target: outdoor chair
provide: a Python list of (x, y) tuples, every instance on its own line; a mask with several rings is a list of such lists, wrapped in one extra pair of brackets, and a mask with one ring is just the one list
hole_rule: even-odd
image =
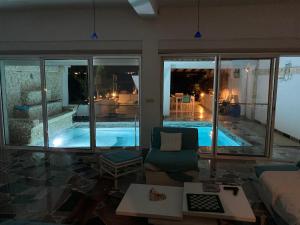
[(184, 95), (181, 102), (181, 111), (184, 112), (190, 112), (194, 113), (194, 112), (195, 97), (194, 96), (186, 95)]

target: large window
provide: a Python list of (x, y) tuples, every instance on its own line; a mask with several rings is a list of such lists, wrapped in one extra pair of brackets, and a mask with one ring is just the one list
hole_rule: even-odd
[(96, 147), (120, 147), (139, 146), (139, 74), (140, 70), (138, 58), (94, 58), (94, 104), (96, 128)]
[(88, 77), (88, 60), (45, 60), (45, 70), (47, 97), (47, 108), (49, 147), (56, 147), (72, 148), (76, 147), (90, 147), (90, 127), (89, 106), (88, 102), (89, 98)]
[(275, 123), (274, 127), (275, 129), (273, 139), (273, 158), (280, 159), (296, 160), (300, 158), (300, 128), (300, 119), (299, 115), (300, 105), (299, 99), (300, 91), (299, 87), (300, 81), (300, 57), (280, 57), (279, 70), (277, 85), (277, 97), (276, 104)]
[(163, 119), (164, 117), (163, 125), (169, 127), (193, 127), (198, 129), (199, 139), (199, 146), (203, 152), (211, 153), (212, 138), (211, 133), (212, 135), (213, 91), (214, 86), (215, 64), (214, 58), (191, 58), (187, 59), (179, 58), (167, 59), (163, 62), (164, 67), (163, 74)]
[(42, 107), (41, 80), (40, 77), (40, 60), (25, 60), (1, 60), (1, 70), (2, 106), (3, 109), (5, 145), (29, 146), (44, 146), (44, 141)]
[(17, 145), (27, 147), (37, 146), (57, 149), (68, 148), (78, 148), (82, 149), (119, 147), (139, 147), (139, 91), (140, 61), (139, 57), (125, 57), (102, 57), (70, 59), (41, 59), (33, 60), (21, 59), (0, 61), (1, 77), (2, 111), (4, 127), (5, 144), (9, 146)]
[[(186, 59), (180, 58), (166, 58), (163, 62), (164, 67), (163, 74), (163, 126), (190, 127), (198, 129), (199, 145), (199, 150), (203, 153), (211, 153), (214, 144), (213, 141), (215, 136), (216, 152), (220, 154), (248, 155), (257, 156), (264, 156), (268, 138), (267, 131), (269, 127), (268, 121), (268, 111), (270, 106), (269, 99), (269, 85), (272, 81), (271, 76), (271, 59), (225, 59), (217, 63), (214, 58), (195, 58)], [(216, 134), (213, 133), (213, 128), (216, 124)]]
[(222, 60), (221, 65), (219, 78), (218, 115), (218, 153), (228, 154), (249, 155), (255, 155), (262, 156), (265, 154), (266, 144), (268, 105), (270, 74), (271, 60), (267, 59), (235, 60)]

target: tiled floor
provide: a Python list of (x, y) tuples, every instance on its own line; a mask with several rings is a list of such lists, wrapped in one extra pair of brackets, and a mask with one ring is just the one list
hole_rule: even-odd
[[(82, 154), (50, 153), (46, 154), (42, 153), (22, 152), (20, 151), (10, 155), (2, 155), (0, 189), (0, 219), (5, 219), (10, 218), (31, 220), (55, 223), (80, 224), (85, 225), (91, 224), (122, 225), (143, 225), (148, 223), (145, 218), (133, 218), (120, 216), (116, 216), (114, 212), (122, 196), (115, 194), (111, 195), (108, 193), (112, 190), (113, 184), (110, 180), (99, 178), (97, 168), (98, 168), (97, 155), (93, 154)], [(263, 208), (259, 197), (254, 186), (256, 180), (253, 167), (256, 163), (255, 161), (243, 161), (223, 160), (217, 162), (217, 169), (216, 180), (222, 182), (239, 184), (243, 186), (251, 204), (256, 207), (258, 206)], [(200, 171), (199, 176), (200, 181), (210, 180), (210, 160), (200, 159), (199, 164)], [(144, 179), (141, 177), (136, 181), (136, 176), (130, 175), (119, 180), (120, 188), (124, 193), (132, 182), (144, 183)]]

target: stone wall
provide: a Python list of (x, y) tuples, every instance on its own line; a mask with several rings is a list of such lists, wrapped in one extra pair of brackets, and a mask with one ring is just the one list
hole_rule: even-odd
[(46, 71), (46, 77), (47, 91), (50, 91), (51, 93), (51, 99), (52, 101), (57, 100), (61, 100), (63, 97), (63, 85), (69, 85), (63, 83), (63, 75), (65, 71), (65, 66), (47, 66), (45, 67)]
[[(25, 65), (23, 66), (5, 65), (5, 86), (6, 100), (6, 104), (8, 115), (12, 115), (15, 105), (21, 105), (22, 96), (24, 96), (26, 92), (31, 91), (39, 91), (41, 83), (40, 76), (40, 66), (31, 66)], [(38, 96), (37, 97), (41, 97), (41, 94)]]
[[(9, 64), (9, 61), (4, 67), (4, 100), (6, 108), (8, 122), (6, 130), (7, 129), (9, 136), (9, 144), (18, 145), (43, 145), (43, 132), (42, 101), (41, 86), (40, 69), (39, 65), (30, 65), (25, 62), (13, 62), (17, 65)], [(47, 100), (47, 106), (49, 133), (54, 134), (62, 130), (72, 126), (72, 115), (74, 114), (73, 109), (63, 108), (62, 102), (63, 94), (63, 87), (69, 83), (63, 83), (63, 76), (66, 70), (64, 66), (45, 66), (46, 74)]]
[[(6, 65), (4, 73), (5, 73), (5, 81), (6, 103), (7, 110), (10, 115), (14, 110), (14, 106), (26, 103), (26, 105), (32, 105), (41, 104), (41, 95), (40, 88), (41, 90), (40, 68), (39, 66), (21, 65), (23, 66)], [(47, 66), (46, 69), (47, 96), (48, 101), (52, 101), (62, 99), (62, 89), (63, 85), (62, 80), (64, 70), (64, 66)]]

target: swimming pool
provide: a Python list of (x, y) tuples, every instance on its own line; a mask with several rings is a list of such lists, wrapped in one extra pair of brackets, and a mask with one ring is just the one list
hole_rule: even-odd
[[(120, 124), (118, 128), (118, 123), (110, 123), (113, 125), (109, 126), (106, 122), (105, 127), (101, 127), (97, 123), (96, 132), (96, 146), (101, 147), (120, 147), (125, 146), (129, 147), (134, 146), (138, 146), (139, 140), (139, 128), (134, 129), (133, 123), (126, 123), (126, 126), (120, 126)], [(49, 137), (49, 147), (65, 147), (67, 148), (72, 147), (90, 147), (90, 133), (88, 125), (78, 123), (72, 127), (64, 130), (58, 134)], [(164, 126), (177, 127), (193, 127), (198, 129), (199, 146), (203, 147), (207, 146), (211, 146), (211, 134), (212, 128), (210, 123), (200, 122), (175, 122), (171, 121), (169, 122), (164, 122)], [(218, 146), (251, 146), (246, 141), (224, 129), (218, 129)]]
[[(198, 130), (198, 145), (201, 147), (208, 147), (212, 145), (212, 124), (209, 122), (179, 121), (164, 121), (163, 125), (165, 126), (172, 127), (180, 127), (193, 128), (197, 128)], [(239, 137), (232, 133), (228, 130), (224, 128), (219, 128), (218, 131), (217, 145), (220, 146), (252, 146), (248, 142)]]

